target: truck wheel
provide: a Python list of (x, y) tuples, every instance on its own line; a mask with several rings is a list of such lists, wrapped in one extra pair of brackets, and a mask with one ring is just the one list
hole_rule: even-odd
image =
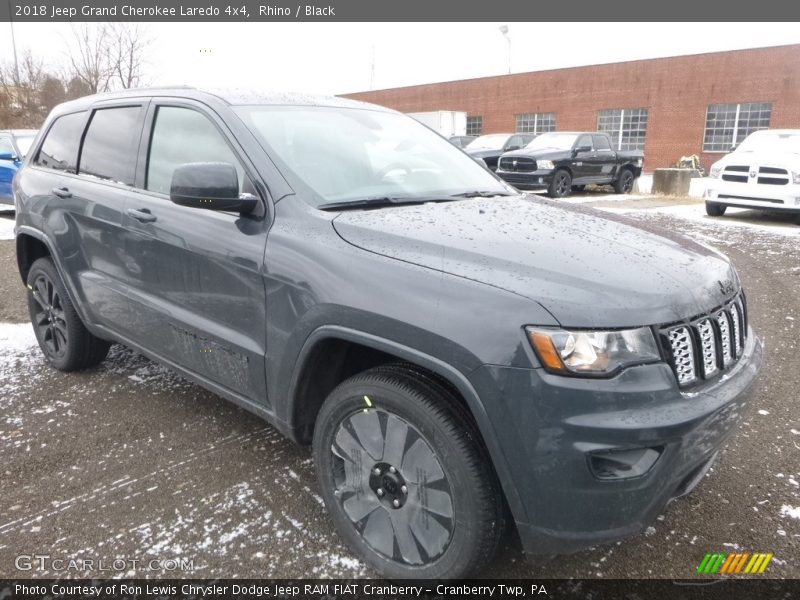
[(635, 178), (633, 172), (629, 169), (626, 168), (621, 171), (614, 183), (614, 189), (617, 194), (627, 194), (632, 191)]
[(490, 562), (504, 530), (505, 510), (500, 486), (474, 426), (464, 417), (451, 393), (432, 378), (409, 368), (388, 366), (368, 370), (343, 382), (328, 396), (318, 416), (313, 439), (313, 454), (324, 501), (341, 536), (357, 555), (389, 579), (460, 578), (473, 573)]
[(568, 196), (571, 190), (571, 175), (566, 169), (560, 169), (553, 174), (553, 178), (548, 188), (548, 196), (559, 198)]
[(708, 216), (718, 217), (719, 216), (723, 216), (726, 211), (727, 207), (726, 205), (710, 202), (706, 201), (705, 206), (706, 212)]
[(86, 329), (68, 297), (61, 279), (51, 259), (45, 257), (36, 260), (30, 268), (27, 279), (29, 315), (40, 347), (47, 361), (54, 367), (63, 371), (79, 370), (97, 365), (106, 357), (111, 344), (94, 336)]

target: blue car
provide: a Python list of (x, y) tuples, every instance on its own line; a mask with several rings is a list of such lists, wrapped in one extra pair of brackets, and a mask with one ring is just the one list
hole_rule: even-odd
[(21, 167), (22, 162), (36, 135), (37, 130), (23, 130), (0, 130), (0, 204), (13, 205), (13, 198), (11, 188), (12, 181), (16, 171)]

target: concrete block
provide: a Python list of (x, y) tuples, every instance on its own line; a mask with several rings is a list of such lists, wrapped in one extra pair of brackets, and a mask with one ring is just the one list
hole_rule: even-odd
[(693, 172), (695, 172), (691, 169), (669, 168), (655, 169), (653, 176), (652, 193), (654, 194), (678, 196), (684, 196), (688, 195)]

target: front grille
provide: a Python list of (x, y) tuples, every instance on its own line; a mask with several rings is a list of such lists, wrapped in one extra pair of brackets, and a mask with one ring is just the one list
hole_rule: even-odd
[(740, 183), (747, 183), (754, 179), (758, 184), (771, 185), (788, 185), (790, 181), (789, 173), (786, 169), (762, 166), (763, 167), (752, 166), (752, 171), (750, 166), (744, 165), (729, 165), (724, 168), (721, 178), (725, 181)]
[(502, 157), (499, 162), (499, 168), (504, 171), (513, 172), (532, 172), (536, 170), (536, 163), (534, 159), (525, 157)]
[(736, 298), (712, 313), (695, 318), (687, 324), (678, 324), (661, 330), (661, 338), (680, 387), (687, 387), (712, 378), (733, 365), (742, 356), (747, 328), (746, 313), (746, 303), (743, 294), (739, 294)]

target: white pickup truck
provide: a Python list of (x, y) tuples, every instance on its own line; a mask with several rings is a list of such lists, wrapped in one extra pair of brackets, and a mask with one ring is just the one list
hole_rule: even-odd
[(712, 165), (710, 172), (711, 180), (705, 192), (706, 211), (709, 216), (722, 216), (728, 206), (765, 209), (775, 211), (790, 211), (800, 214), (800, 130), (774, 129), (757, 131), (747, 136), (735, 150)]

